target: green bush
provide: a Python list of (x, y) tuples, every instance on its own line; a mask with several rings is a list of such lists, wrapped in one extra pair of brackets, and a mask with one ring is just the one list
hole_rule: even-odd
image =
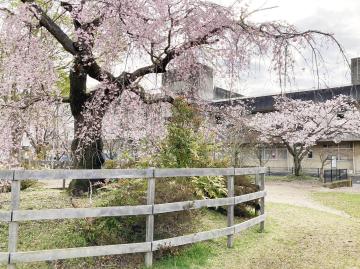
[[(127, 216), (125, 217), (108, 217), (104, 218), (88, 219), (84, 221), (81, 230), (83, 235), (89, 243), (98, 245), (103, 244), (113, 244), (135, 242), (143, 242), (145, 239), (145, 216)], [(121, 180), (112, 183), (100, 192), (96, 206), (106, 207), (111, 206), (140, 205), (146, 204), (146, 193), (147, 185), (146, 180)], [(170, 213), (155, 215), (155, 231), (154, 238), (158, 239), (182, 235), (192, 231), (191, 218), (198, 213), (191, 211), (182, 211)], [(160, 179), (156, 181), (156, 190), (155, 203), (167, 203), (181, 201), (195, 198), (188, 195), (192, 191), (185, 185), (180, 183), (184, 178), (171, 180), (165, 179)]]
[(118, 162), (115, 160), (106, 160), (104, 164), (103, 163), (103, 168), (106, 169), (114, 169), (118, 168)]
[[(197, 107), (192, 104), (187, 103), (184, 99), (179, 98), (175, 100), (172, 110), (172, 116), (167, 127), (167, 136), (161, 145), (160, 153), (155, 157), (156, 161), (156, 166), (163, 167), (183, 168), (188, 167), (202, 168), (203, 167), (222, 167), (227, 166), (229, 162), (227, 160), (219, 161), (213, 161), (213, 153), (217, 150), (218, 146), (211, 136), (207, 137), (202, 133), (200, 128), (203, 121)], [(227, 195), (226, 185), (223, 177), (217, 177), (205, 176), (203, 177), (192, 177), (186, 180), (181, 184), (190, 184), (189, 189), (192, 189), (192, 194), (199, 198), (216, 198), (223, 197)]]
[(21, 190), (24, 190), (30, 188), (35, 187), (40, 183), (36, 180), (31, 180), (27, 179), (29, 180), (22, 180), (20, 184), (21, 184)]
[[(23, 180), (20, 182), (20, 186), (21, 190), (24, 190), (32, 187), (36, 187), (39, 184), (38, 181), (34, 180)], [(10, 192), (11, 190), (11, 182), (7, 180), (0, 180), (0, 193)]]
[(202, 176), (200, 177), (191, 177), (191, 181), (194, 186), (194, 190), (196, 197), (203, 198), (203, 199), (208, 198), (212, 199), (213, 198), (218, 198), (227, 196), (227, 190), (226, 183), (224, 177), (220, 176)]
[[(143, 231), (144, 225), (138, 229), (135, 225), (144, 222), (144, 216), (130, 216), (128, 217), (110, 217), (91, 219), (85, 220), (84, 224), (82, 228), (83, 234), (87, 241), (93, 244), (112, 244), (143, 241), (143, 236), (137, 232), (139, 230)], [(142, 180), (120, 180), (109, 185), (101, 191), (98, 192), (97, 203), (96, 201), (95, 206), (102, 207), (115, 206), (134, 205), (145, 204), (145, 200), (146, 186)]]
[[(234, 192), (236, 196), (238, 196), (254, 192), (259, 191), (259, 186), (251, 182), (253, 181), (251, 176), (239, 175), (234, 177)], [(248, 217), (252, 215), (252, 210), (258, 210), (259, 208), (259, 203), (258, 199), (256, 200), (250, 201), (236, 205), (234, 209), (234, 214), (237, 216), (244, 217)]]

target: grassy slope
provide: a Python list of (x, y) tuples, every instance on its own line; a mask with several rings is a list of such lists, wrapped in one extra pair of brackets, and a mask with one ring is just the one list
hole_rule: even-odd
[[(238, 269), (245, 268), (334, 268), (360, 268), (360, 219), (346, 219), (333, 215), (309, 209), (279, 204), (267, 204), (267, 210), (269, 217), (266, 223), (266, 233), (257, 233), (256, 227), (237, 236), (234, 249), (227, 249), (225, 238), (195, 245), (186, 248), (174, 256), (160, 260), (155, 264), (154, 269), (197, 268), (209, 269), (214, 268)], [(78, 220), (67, 220), (65, 221), (56, 221), (25, 223), (20, 225), (20, 250), (72, 247), (85, 245), (85, 241), (78, 229)], [(71, 207), (69, 199), (65, 194), (57, 190), (37, 190), (35, 191), (25, 191), (22, 196), (22, 207), (26, 209)], [(138, 268), (125, 263), (120, 267), (118, 262), (124, 260), (113, 257), (104, 257), (99, 259), (74, 259), (54, 264), (42, 263), (23, 264), (18, 268)], [(208, 211), (202, 211), (201, 226), (205, 229), (224, 227), (226, 220), (224, 216)], [(0, 223), (0, 251), (6, 250), (7, 240), (7, 226)], [(8, 207), (8, 195), (1, 194), (0, 199), (0, 210)], [(138, 264), (142, 264), (142, 255), (132, 257), (138, 260)], [(80, 205), (87, 203), (86, 199), (74, 201)]]
[(233, 269), (252, 268), (256, 269), (269, 268), (307, 268), (360, 268), (360, 258), (358, 254), (360, 250), (360, 224), (358, 220), (348, 219), (310, 209), (278, 204), (268, 204), (269, 217), (266, 226), (266, 232), (262, 234), (256, 232), (256, 227), (237, 236), (235, 242), (235, 248), (226, 250), (226, 240), (222, 239), (193, 246), (179, 256), (160, 261), (156, 264), (155, 269), (205, 268), (210, 269), (220, 268)]
[[(80, 229), (84, 220), (70, 219), (69, 220), (37, 221), (20, 223), (19, 230), (19, 240), (18, 251), (64, 248), (87, 246), (87, 243)], [(21, 201), (20, 205), (21, 209), (34, 209), (57, 208), (73, 208), (69, 197), (65, 191), (39, 188), (24, 190), (21, 194)], [(29, 263), (19, 264), (17, 268), (31, 269), (64, 268), (99, 268), (99, 264), (105, 263), (111, 268), (117, 268), (117, 266), (111, 264), (117, 260), (108, 261), (108, 257), (102, 257), (100, 258), (86, 258), (74, 259), (63, 261), (57, 261), (54, 263), (41, 262), (37, 263)], [(6, 251), (7, 247), (8, 225), (0, 222), (0, 251)], [(0, 194), (0, 210), (8, 209), (10, 202), (10, 193)], [(88, 207), (88, 199), (83, 198), (74, 200), (74, 203), (79, 207)], [(0, 269), (7, 267), (0, 265)]]
[(316, 192), (318, 193), (313, 193), (313, 198), (327, 206), (332, 207), (345, 212), (354, 217), (359, 218), (360, 218), (360, 194), (352, 193), (345, 193), (323, 192)]

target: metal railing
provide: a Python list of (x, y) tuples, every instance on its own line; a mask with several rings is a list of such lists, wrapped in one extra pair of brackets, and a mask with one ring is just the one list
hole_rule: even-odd
[[(264, 229), (265, 214), (264, 199), (266, 195), (264, 181), (266, 168), (259, 167), (257, 168), (201, 168), (157, 169), (153, 168), (145, 169), (120, 169), (98, 170), (18, 170), (0, 171), (0, 180), (11, 180), (11, 206), (10, 211), (0, 211), (0, 221), (9, 222), (8, 252), (0, 252), (0, 263), (8, 264), (8, 268), (16, 268), (16, 263), (57, 260), (74, 258), (135, 253), (145, 253), (145, 265), (149, 268), (152, 264), (153, 252), (163, 247), (179, 246), (216, 238), (224, 236), (228, 236), (227, 246), (232, 248), (234, 234), (260, 223), (260, 231)], [(146, 242), (136, 243), (72, 248), (30, 251), (17, 251), (19, 222), (76, 218), (122, 216), (133, 216), (136, 215), (146, 215)], [(76, 208), (29, 210), (20, 210), (20, 181), (27, 179), (48, 180), (53, 179), (66, 180), (77, 179), (97, 179), (99, 178), (126, 179), (134, 179), (138, 178), (147, 179), (147, 204), (143, 205), (88, 208)], [(227, 205), (227, 227), (159, 240), (154, 240), (154, 215), (164, 213)], [(188, 177), (191, 176), (227, 176), (228, 197), (224, 198), (187, 201), (159, 204), (154, 204), (156, 178)], [(260, 199), (260, 215), (239, 224), (234, 224), (234, 206), (255, 199)], [(234, 196), (234, 177), (238, 175), (253, 175), (256, 174), (256, 183), (259, 187), (259, 191), (252, 193), (238, 196)]]
[(347, 169), (325, 169), (324, 171), (324, 175), (325, 183), (330, 182), (341, 180), (349, 179), (348, 178), (348, 174)]

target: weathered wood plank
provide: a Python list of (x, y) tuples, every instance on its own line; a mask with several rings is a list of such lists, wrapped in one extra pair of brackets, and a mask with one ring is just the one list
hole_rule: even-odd
[(179, 177), (198, 176), (220, 176), (233, 175), (234, 173), (234, 168), (164, 168), (162, 169), (155, 169), (155, 176), (156, 178), (167, 177)]
[[(90, 170), (81, 169), (77, 170), (57, 169), (53, 170), (9, 170), (0, 171), (0, 178), (7, 179), (12, 179), (12, 173), (15, 171), (15, 178), (19, 180), (30, 179), (39, 179), (43, 180), (50, 179), (83, 179), (110, 178), (148, 178), (153, 176), (153, 169), (98, 169)], [(189, 168), (155, 169), (155, 177), (159, 177), (202, 176), (217, 176), (221, 175), (225, 176), (232, 175), (243, 175), (261, 173), (266, 173), (266, 168), (262, 167), (254, 167), (252, 168)]]
[[(256, 174), (255, 179), (255, 185), (259, 186), (260, 182), (259, 184), (260, 180), (260, 174)], [(255, 210), (255, 214), (256, 216), (260, 215), (260, 212), (259, 207), (256, 207)], [(259, 189), (260, 191), (260, 188)]]
[(235, 175), (254, 175), (258, 173), (263, 174), (261, 173), (266, 173), (266, 167), (250, 167), (248, 168), (235, 168)]
[(177, 246), (194, 243), (198, 242), (217, 238), (229, 235), (234, 233), (234, 227), (228, 227), (224, 228), (208, 231), (182, 236), (167, 239), (159, 240), (153, 242), (153, 250), (157, 250), (164, 247), (172, 247)]
[[(235, 202), (234, 195), (234, 176), (229, 176), (227, 177), (227, 181), (228, 197), (230, 197), (232, 199), (233, 203)], [(234, 224), (234, 204), (231, 205), (228, 205), (227, 210), (227, 225), (228, 227), (232, 227)], [(234, 235), (233, 234), (229, 234), (231, 235), (228, 235), (227, 243), (227, 247), (230, 248), (234, 247), (233, 246)]]
[(0, 170), (0, 180), (12, 180), (13, 178), (13, 173), (15, 173), (11, 170)]
[[(12, 219), (11, 218), (11, 222), (9, 224), (8, 245), (8, 250), (11, 254), (11, 252), (15, 252), (17, 249), (18, 236), (19, 224)], [(14, 181), (14, 179), (11, 183), (11, 211), (16, 210), (19, 208), (20, 204), (20, 190), (21, 186), (20, 181)], [(10, 261), (8, 265), (8, 269), (16, 269), (16, 264)]]
[(152, 214), (152, 205), (140, 205), (138, 206), (129, 206), (109, 207), (87, 208), (77, 208), (57, 209), (35, 210), (15, 210), (13, 213), (13, 220), (16, 221), (45, 220), (61, 219), (78, 218), (96, 217), (119, 216), (144, 215)]
[[(261, 214), (265, 214), (265, 197), (262, 197), (260, 200), (260, 212)], [(262, 192), (265, 188), (265, 174), (261, 174), (260, 177), (260, 189)], [(264, 230), (265, 221), (261, 221), (263, 222), (260, 222), (260, 231), (263, 232)]]
[[(16, 221), (43, 220), (64, 219), (73, 218), (99, 217), (114, 216), (147, 215), (152, 214), (152, 205), (140, 205), (138, 206), (105, 207), (99, 208), (77, 208), (57, 209), (35, 210), (14, 210), (13, 215), (13, 220)], [(193, 209), (198, 209), (204, 207), (226, 206), (234, 204), (234, 198), (220, 198), (216, 199), (211, 199), (179, 202), (154, 205), (154, 214), (179, 211)], [(265, 191), (260, 191), (258, 192), (235, 197), (235, 204), (257, 199), (265, 195)], [(10, 212), (0, 213), (0, 220), (7, 221), (9, 220)]]
[(4, 222), (8, 222), (11, 221), (11, 212), (4, 211), (0, 211), (0, 221)]
[(55, 179), (86, 179), (109, 178), (147, 178), (153, 175), (153, 169), (92, 169), (94, 170), (86, 169), (73, 170), (59, 169), (52, 170), (15, 170), (15, 178), (19, 180), (30, 179), (38, 179), (42, 180)]
[(258, 199), (265, 196), (266, 194), (266, 192), (264, 191), (259, 191), (257, 192), (256, 192), (235, 197), (235, 204), (237, 204), (253, 200)]
[(266, 215), (264, 214), (241, 223), (234, 226), (233, 227), (235, 231), (235, 233), (238, 233), (249, 228), (259, 223), (260, 223), (266, 219)]
[(5, 252), (0, 252), (0, 264), (7, 264), (8, 262), (9, 257), (9, 253)]
[(205, 207), (213, 207), (230, 205), (234, 203), (234, 199), (232, 198), (219, 198), (215, 199), (196, 200), (192, 201), (186, 201), (170, 203), (160, 204), (155, 204), (154, 207), (154, 214), (158, 214), (163, 213), (179, 211), (194, 209), (197, 209)]
[[(153, 241), (154, 233), (154, 213), (155, 191), (155, 178), (153, 177), (148, 179), (147, 192), (147, 204), (151, 206), (152, 210), (151, 214), (146, 216), (146, 242), (151, 242)], [(145, 253), (145, 267), (149, 268), (150, 267), (152, 266), (153, 261), (153, 257), (152, 248), (150, 251)]]
[(151, 242), (146, 242), (142, 243), (138, 243), (115, 245), (84, 247), (76, 248), (46, 250), (23, 252), (10, 253), (10, 261), (14, 263), (23, 262), (50, 261), (54, 260), (75, 258), (86, 257), (90, 257), (112, 255), (124, 254), (133, 253), (141, 253), (146, 252), (151, 250)]

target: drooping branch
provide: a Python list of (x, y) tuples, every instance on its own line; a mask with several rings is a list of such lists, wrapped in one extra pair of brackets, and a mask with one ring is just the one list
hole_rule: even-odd
[(0, 11), (8, 14), (9, 15), (14, 15), (14, 12), (13, 12), (7, 8), (3, 7), (2, 8), (1, 6)]
[(47, 29), (58, 42), (62, 45), (65, 50), (73, 55), (77, 53), (74, 43), (66, 33), (49, 17), (41, 7), (31, 0), (20, 0), (24, 3), (28, 3), (34, 15), (39, 21), (40, 25)]

